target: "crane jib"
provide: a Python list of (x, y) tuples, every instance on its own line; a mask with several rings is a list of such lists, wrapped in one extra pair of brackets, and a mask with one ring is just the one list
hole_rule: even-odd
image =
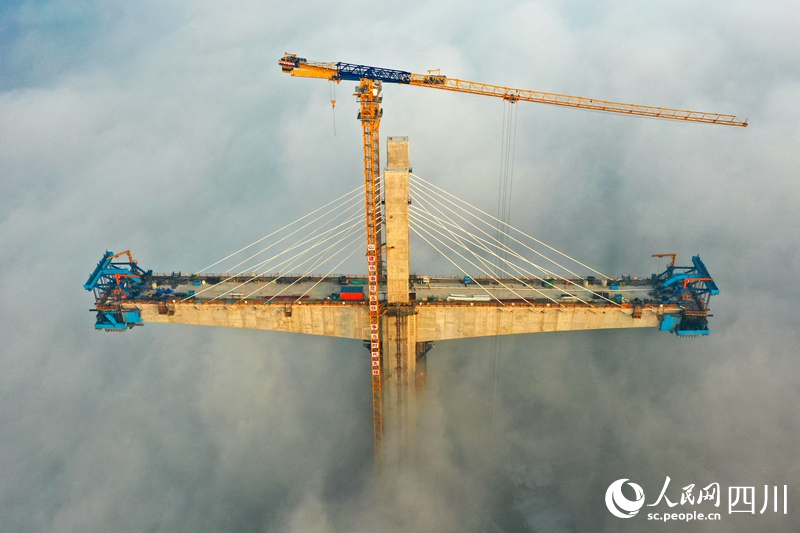
[(362, 79), (366, 79), (379, 80), (384, 82), (395, 83), (409, 84), (412, 76), (410, 72), (391, 69), (339, 62), (337, 63), (338, 79), (342, 80), (346, 80), (358, 81)]

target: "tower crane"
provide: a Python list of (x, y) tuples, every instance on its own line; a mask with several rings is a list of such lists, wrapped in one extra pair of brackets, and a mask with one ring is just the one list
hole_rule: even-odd
[(441, 75), (437, 70), (425, 74), (416, 74), (406, 71), (341, 62), (322, 62), (310, 61), (291, 53), (286, 53), (278, 62), (283, 72), (299, 77), (322, 79), (338, 83), (342, 81), (358, 81), (355, 95), (360, 104), (358, 119), (362, 122), (363, 138), (365, 201), (367, 233), (368, 285), (370, 336), (369, 342), (372, 364), (373, 419), (376, 461), (379, 468), (382, 455), (383, 422), (381, 342), (380, 319), (382, 311), (377, 289), (382, 278), (384, 252), (381, 240), (381, 220), (380, 213), (381, 191), (379, 164), (379, 128), (382, 115), (382, 83), (394, 83), (495, 97), (514, 103), (524, 101), (627, 115), (690, 122), (746, 127), (748, 122), (731, 115), (616, 102), (583, 97), (514, 88), (462, 80)]

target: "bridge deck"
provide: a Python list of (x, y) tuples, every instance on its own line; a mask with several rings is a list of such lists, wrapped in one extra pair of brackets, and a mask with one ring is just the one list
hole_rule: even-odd
[[(522, 283), (515, 280), (501, 280), (495, 285), (486, 280), (469, 283), (454, 277), (426, 278), (424, 282), (411, 282), (412, 301), (407, 304), (384, 304), (388, 315), (397, 314), (414, 315), (415, 338), (420, 342), (491, 335), (615, 328), (657, 327), (665, 314), (680, 313), (678, 306), (649, 300), (652, 287), (649, 281), (628, 280), (624, 285), (592, 286), (587, 287), (608, 300), (593, 295), (575, 282), (556, 282), (545, 288), (539, 280)], [(226, 281), (224, 276), (185, 276), (177, 274), (153, 276), (147, 279), (147, 288), (135, 299), (123, 301), (122, 308), (137, 308), (144, 323), (173, 323), (259, 329), (362, 339), (369, 338), (368, 302), (363, 300), (342, 300), (348, 294), (366, 295), (365, 279), (349, 278), (347, 284), (341, 285), (339, 276), (294, 280), (246, 276)], [(621, 304), (612, 301), (617, 294), (623, 299)], [(495, 298), (487, 298), (487, 292), (479, 284), (483, 285)]]
[[(546, 284), (537, 279), (525, 280), (503, 279), (475, 279), (465, 284), (464, 279), (451, 276), (426, 277), (410, 281), (409, 286), (412, 301), (431, 304), (444, 302), (489, 305), (515, 304), (524, 306), (528, 303), (559, 305), (581, 305), (581, 300), (595, 306), (617, 305), (608, 301), (618, 297), (624, 302), (639, 300), (643, 302), (651, 298), (653, 287), (649, 280), (628, 279), (617, 284), (610, 283), (605, 286), (580, 280), (556, 280)], [(247, 302), (269, 304), (306, 303), (339, 301), (342, 292), (363, 290), (364, 298), (367, 294), (366, 278), (349, 277), (346, 284), (340, 284), (341, 276), (297, 278), (293, 277), (281, 277), (214, 275), (193, 276), (176, 274), (158, 274), (147, 280), (149, 285), (140, 295), (138, 300), (183, 300), (189, 298), (198, 303), (217, 301), (228, 303)], [(347, 300), (348, 304), (359, 304), (359, 300)], [(385, 302), (385, 292), (381, 289), (381, 297)]]

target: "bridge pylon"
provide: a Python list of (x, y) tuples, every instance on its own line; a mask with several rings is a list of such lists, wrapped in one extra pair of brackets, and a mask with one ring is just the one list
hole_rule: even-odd
[(384, 394), (385, 428), (387, 432), (386, 446), (390, 463), (407, 459), (412, 452), (416, 423), (417, 393), (421, 385), (417, 375), (417, 358), (416, 311), (409, 292), (410, 277), (409, 222), (409, 143), (407, 137), (387, 137), (387, 166), (384, 172), (384, 215), (386, 266), (386, 301), (382, 323)]

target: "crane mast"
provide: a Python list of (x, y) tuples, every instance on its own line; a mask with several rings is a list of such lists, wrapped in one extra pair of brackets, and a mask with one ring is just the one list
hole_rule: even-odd
[(355, 94), (360, 102), (360, 111), (358, 117), (362, 124), (363, 134), (365, 205), (366, 217), (366, 239), (368, 267), (368, 290), (370, 337), (369, 342), (371, 358), (373, 407), (373, 426), (376, 469), (381, 470), (383, 457), (383, 419), (381, 339), (380, 319), (381, 315), (381, 303), (377, 293), (383, 276), (383, 250), (381, 232), (382, 221), (380, 213), (381, 206), (379, 129), (382, 112), (381, 105), (381, 81), (369, 79), (361, 79)]
[(358, 119), (362, 122), (364, 161), (364, 180), (369, 291), (368, 289), (373, 403), (373, 418), (376, 468), (380, 470), (383, 459), (383, 448), (382, 349), (381, 315), (382, 305), (378, 295), (379, 284), (384, 280), (382, 233), (379, 134), (383, 82), (401, 84), (495, 97), (514, 103), (524, 101), (627, 115), (700, 123), (747, 127), (747, 121), (731, 115), (625, 103), (538, 91), (519, 89), (450, 78), (437, 73), (417, 74), (405, 71), (341, 62), (314, 62), (286, 52), (278, 62), (283, 72), (293, 76), (323, 79), (335, 82), (358, 81), (355, 95), (360, 104)]

